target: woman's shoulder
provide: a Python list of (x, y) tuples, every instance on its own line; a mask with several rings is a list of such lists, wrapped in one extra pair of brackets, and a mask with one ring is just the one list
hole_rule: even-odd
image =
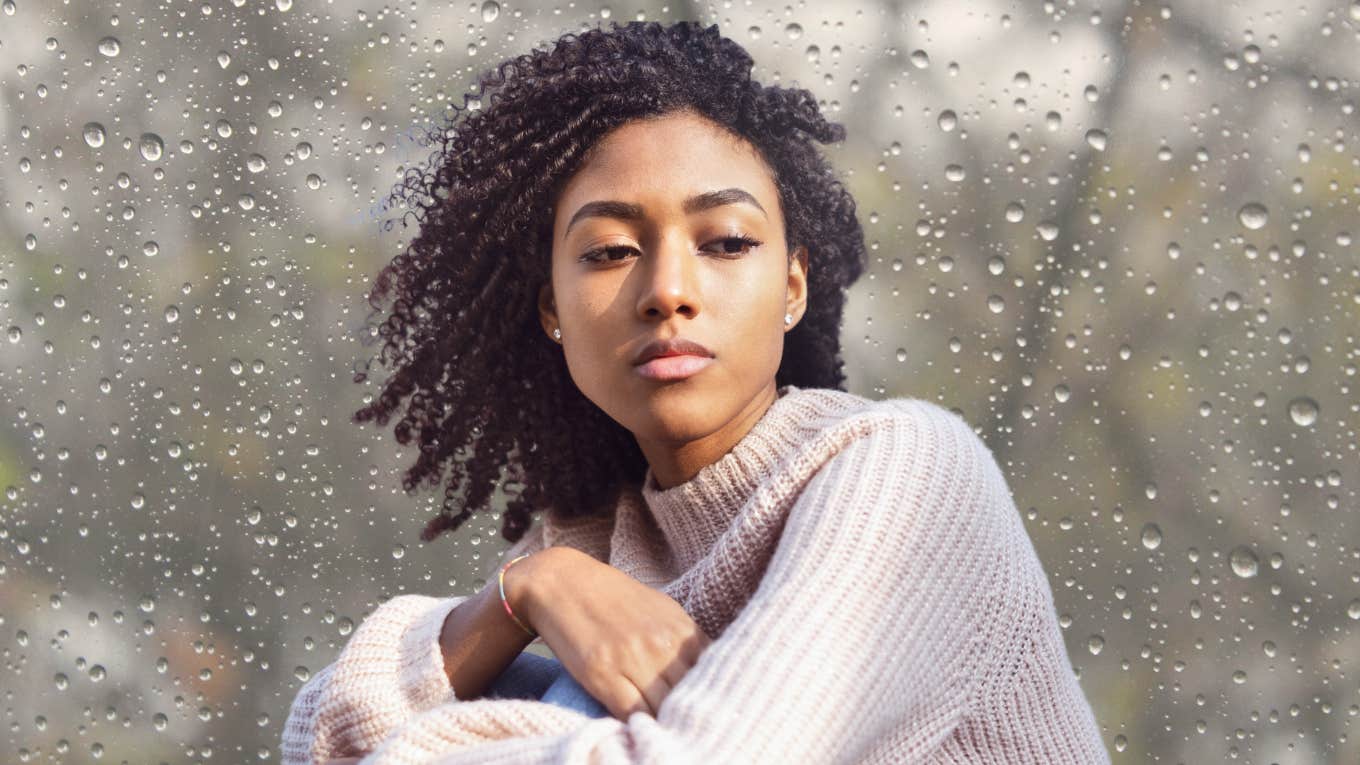
[(829, 445), (836, 451), (863, 438), (885, 447), (899, 439), (906, 438), (919, 448), (934, 447), (947, 450), (966, 450), (976, 457), (991, 457), (991, 450), (959, 411), (925, 399), (906, 396), (875, 399), (838, 389), (804, 388), (793, 391), (800, 405), (817, 420), (814, 429), (815, 435), (807, 442)]

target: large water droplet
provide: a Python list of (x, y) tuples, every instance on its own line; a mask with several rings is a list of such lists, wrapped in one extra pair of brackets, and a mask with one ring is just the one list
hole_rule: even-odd
[(1265, 226), (1268, 220), (1268, 209), (1259, 203), (1248, 203), (1238, 210), (1238, 217), (1243, 226), (1249, 229), (1259, 229)]
[(938, 124), (941, 129), (947, 132), (954, 130), (957, 125), (957, 114), (952, 110), (944, 110), (939, 115), (938, 120)]
[(253, 173), (257, 173), (261, 172), (267, 168), (267, 163), (264, 157), (258, 154), (251, 154), (248, 158), (246, 164), (248, 170)]
[(116, 38), (111, 36), (107, 36), (98, 41), (98, 51), (103, 55), (111, 58), (119, 55), (121, 48), (120, 41)]
[(1319, 413), (1319, 407), (1316, 401), (1310, 397), (1300, 396), (1291, 400), (1288, 405), (1289, 415), (1295, 424), (1304, 427), (1309, 427), (1315, 423)]
[(99, 122), (89, 122), (84, 125), (82, 132), (85, 141), (91, 148), (97, 148), (103, 145), (105, 141), (106, 135), (104, 127)]
[(1046, 241), (1052, 241), (1058, 237), (1059, 233), (1059, 227), (1053, 220), (1046, 220), (1040, 222), (1037, 226), (1037, 231), (1042, 239)]
[(1230, 564), (1233, 571), (1238, 577), (1245, 578), (1255, 577), (1258, 572), (1259, 564), (1256, 554), (1248, 547), (1244, 545), (1239, 545), (1231, 550), (1229, 557)]
[(486, 0), (481, 7), (481, 14), (483, 21), (488, 23), (494, 21), (499, 15), (501, 9), (499, 3), (494, 0)]
[(1158, 548), (1162, 542), (1162, 532), (1157, 524), (1149, 522), (1144, 525), (1141, 532), (1141, 541), (1144, 547), (1149, 550), (1154, 550)]
[(1107, 134), (1103, 131), (1096, 129), (1091, 129), (1086, 134), (1086, 141), (1092, 148), (1098, 151), (1104, 151), (1107, 146)]
[(164, 150), (164, 145), (162, 140), (157, 134), (151, 133), (143, 133), (139, 140), (139, 151), (142, 157), (149, 161), (156, 161), (160, 159)]

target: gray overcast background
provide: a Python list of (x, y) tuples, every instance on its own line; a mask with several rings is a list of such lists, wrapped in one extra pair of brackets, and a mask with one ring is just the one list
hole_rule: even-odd
[(470, 594), (505, 546), (491, 517), (427, 546), (416, 537), (439, 492), (403, 495), (399, 475), (410, 460), (387, 432), (348, 421), (377, 386), (352, 384), (353, 369), (373, 352), (361, 339), (369, 278), (403, 246), (400, 226), (384, 232), (382, 201), (403, 167), (426, 158), (412, 128), (439, 119), (483, 67), (604, 19), (715, 22), (757, 58), (757, 78), (810, 88), (850, 136), (829, 153), (856, 198), (871, 248), (871, 272), (853, 291), (843, 335), (854, 393), (925, 398), (961, 411), (995, 451), (1050, 578), (1070, 655), (1116, 763), (1360, 763), (1360, 394), (1360, 134), (1360, 3), (1285, 2), (544, 4), (271, 0), (102, 3), (6, 0), (0, 6), (0, 733), (2, 762), (274, 762), (288, 705), (306, 677), (333, 659), (363, 616), (397, 593)]

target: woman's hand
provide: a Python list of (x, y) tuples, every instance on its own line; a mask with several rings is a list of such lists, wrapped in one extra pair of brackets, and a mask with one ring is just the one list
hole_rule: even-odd
[(673, 686), (677, 685), (712, 641), (675, 600), (575, 548), (556, 546), (544, 549), (509, 569), (528, 563), (517, 578), (522, 591), (520, 617), (539, 634), (572, 677), (616, 717), (624, 722), (633, 711), (644, 711), (654, 716)]

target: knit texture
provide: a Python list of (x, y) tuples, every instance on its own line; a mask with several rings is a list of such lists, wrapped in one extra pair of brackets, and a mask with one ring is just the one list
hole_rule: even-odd
[(624, 494), (612, 515), (562, 522), (546, 514), (497, 562), (559, 544), (579, 549), (673, 598), (714, 641), (653, 715), (635, 711), (627, 721), (594, 717), (534, 699), (459, 699), (443, 669), (438, 637), (444, 618), (467, 597), (392, 597), (364, 619), (334, 663), (317, 672), (299, 691), (284, 727), (283, 762), (302, 764), (365, 754), (363, 765), (703, 763), (1110, 763), (1097, 723), (1068, 660), (1047, 578), (994, 456), (964, 419), (937, 404), (912, 397), (874, 401), (848, 392), (788, 386), (735, 447), (683, 484), (661, 490), (649, 468), (640, 486)]

